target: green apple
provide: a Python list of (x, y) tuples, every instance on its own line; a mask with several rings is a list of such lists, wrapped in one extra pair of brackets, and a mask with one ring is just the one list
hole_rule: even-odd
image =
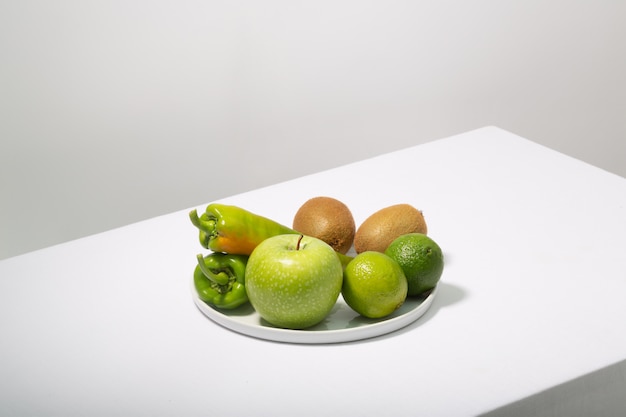
[(335, 304), (341, 291), (343, 276), (343, 267), (336, 253), (328, 244), (317, 238), (295, 234), (289, 234), (270, 237), (257, 246), (249, 257), (246, 269), (246, 288), (251, 304), (263, 319), (277, 327), (292, 329), (303, 329), (321, 322), (329, 313)]

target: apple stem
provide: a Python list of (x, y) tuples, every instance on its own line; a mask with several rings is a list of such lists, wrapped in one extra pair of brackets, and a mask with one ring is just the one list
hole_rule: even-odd
[(296, 250), (300, 250), (300, 244), (304, 236), (301, 234), (298, 239), (296, 247)]

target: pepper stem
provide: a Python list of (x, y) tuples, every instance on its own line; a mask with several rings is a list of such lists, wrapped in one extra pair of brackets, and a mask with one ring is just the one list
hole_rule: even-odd
[(202, 254), (198, 254), (197, 257), (199, 267), (203, 274), (210, 280), (216, 284), (221, 285), (227, 285), (229, 282), (229, 278), (227, 273), (221, 272), (217, 274), (213, 273), (206, 265)]
[(215, 231), (215, 219), (203, 219), (197, 215), (197, 210), (193, 209), (189, 214), (189, 217), (193, 225), (202, 231), (206, 232), (208, 234), (212, 236)]

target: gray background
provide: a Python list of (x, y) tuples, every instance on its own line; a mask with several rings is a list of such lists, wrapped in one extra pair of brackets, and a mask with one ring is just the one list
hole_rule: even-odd
[(0, 1), (0, 259), (174, 211), (199, 206), (216, 199), (488, 125), (497, 126), (622, 176), (626, 176), (626, 2), (618, 1), (251, 1)]

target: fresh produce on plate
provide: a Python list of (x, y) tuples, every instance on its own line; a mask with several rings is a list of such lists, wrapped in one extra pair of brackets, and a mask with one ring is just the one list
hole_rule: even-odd
[[(199, 231), (199, 240), (202, 247), (211, 251), (207, 256), (199, 254), (194, 272), (194, 285), (200, 299), (218, 309), (232, 309), (250, 303), (261, 317), (275, 327), (290, 329), (305, 329), (323, 321), (336, 303), (340, 293), (351, 309), (363, 316), (373, 319), (386, 317), (399, 308), (407, 297), (427, 295), (438, 283), (443, 271), (443, 255), (441, 249), (434, 240), (426, 235), (427, 227), (422, 212), (408, 204), (398, 204), (381, 209), (370, 216), (356, 229), (352, 214), (345, 204), (331, 197), (315, 197), (305, 202), (295, 214), (292, 228), (239, 207), (220, 204), (209, 204), (200, 217), (195, 209), (188, 214), (192, 223)], [(352, 247), (357, 256), (346, 255)]]

